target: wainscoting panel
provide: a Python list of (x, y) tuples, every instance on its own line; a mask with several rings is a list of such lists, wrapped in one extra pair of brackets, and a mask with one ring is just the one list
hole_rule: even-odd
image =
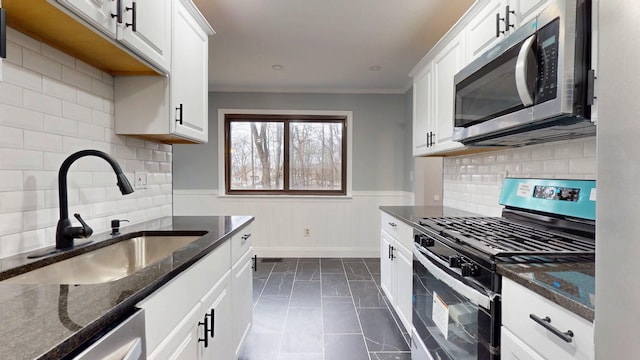
[[(253, 244), (255, 253), (260, 257), (379, 257), (380, 225), (380, 215), (379, 206), (413, 205), (413, 194), (408, 192), (353, 192), (351, 198), (285, 197), (241, 197), (219, 196), (216, 190), (174, 190), (174, 215), (250, 215), (255, 217)], [(305, 237), (305, 229), (309, 229), (309, 234)]]

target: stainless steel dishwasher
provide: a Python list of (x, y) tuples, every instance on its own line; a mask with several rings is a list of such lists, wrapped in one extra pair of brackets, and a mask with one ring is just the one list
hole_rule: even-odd
[(141, 309), (136, 312), (96, 341), (74, 358), (72, 360), (146, 360), (146, 342), (145, 333), (144, 310)]

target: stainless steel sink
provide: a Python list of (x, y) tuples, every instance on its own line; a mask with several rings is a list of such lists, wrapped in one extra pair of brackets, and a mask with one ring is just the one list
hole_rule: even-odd
[(125, 240), (57, 262), (17, 276), (1, 281), (0, 284), (94, 284), (110, 282), (120, 279), (160, 260), (186, 245), (200, 238), (202, 236), (171, 236), (145, 235)]

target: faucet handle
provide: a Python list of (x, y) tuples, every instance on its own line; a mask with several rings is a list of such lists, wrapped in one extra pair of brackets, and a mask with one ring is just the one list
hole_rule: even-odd
[(80, 214), (76, 213), (75, 212), (74, 217), (81, 223), (82, 227), (80, 235), (85, 238), (87, 238), (91, 236), (93, 232), (93, 229), (81, 218)]

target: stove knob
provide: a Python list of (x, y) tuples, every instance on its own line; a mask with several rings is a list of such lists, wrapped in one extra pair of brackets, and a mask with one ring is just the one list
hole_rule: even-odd
[(459, 256), (455, 255), (456, 256), (450, 256), (449, 259), (449, 266), (454, 268), (458, 268), (461, 267), (461, 260)]
[(467, 277), (474, 277), (479, 275), (479, 270), (476, 264), (466, 262), (466, 263), (461, 264), (461, 272), (462, 276)]

